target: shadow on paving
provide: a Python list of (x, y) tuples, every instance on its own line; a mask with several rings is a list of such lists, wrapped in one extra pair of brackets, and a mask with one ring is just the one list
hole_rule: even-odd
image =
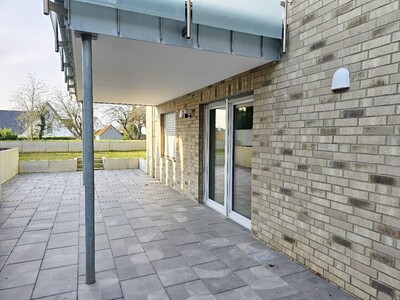
[(85, 285), (85, 258), (84, 195), (80, 172), (35, 174), (19, 174), (2, 186), (3, 202), (0, 207), (0, 299), (136, 299), (291, 299), (295, 300), (354, 299), (345, 293), (250, 236), (249, 231), (203, 205), (198, 204), (138, 170), (123, 170), (119, 171), (96, 171), (96, 226), (96, 284)]

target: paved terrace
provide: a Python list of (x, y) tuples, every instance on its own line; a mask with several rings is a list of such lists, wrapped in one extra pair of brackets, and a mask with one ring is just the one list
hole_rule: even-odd
[(251, 237), (248, 231), (206, 207), (197, 204), (138, 170), (96, 171), (96, 283), (90, 286), (85, 284), (85, 261), (84, 200), (80, 172), (44, 174), (18, 175), (3, 185), (3, 203), (0, 208), (0, 299), (22, 300), (27, 299), (181, 299), (291, 299), (295, 300), (326, 299), (353, 299), (345, 293)]

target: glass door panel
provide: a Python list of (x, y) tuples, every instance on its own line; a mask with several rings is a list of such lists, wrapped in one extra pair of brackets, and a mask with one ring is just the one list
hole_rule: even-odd
[(232, 211), (233, 211), (248, 219), (251, 217), (251, 184), (252, 144), (253, 112), (253, 103), (245, 103), (243, 104), (238, 104), (233, 106), (233, 140), (232, 177), (233, 181), (232, 192)]
[(226, 108), (218, 108), (214, 109), (209, 109), (209, 156), (209, 160), (208, 189), (209, 193), (208, 198), (224, 206), (225, 194), (225, 142), (226, 120)]

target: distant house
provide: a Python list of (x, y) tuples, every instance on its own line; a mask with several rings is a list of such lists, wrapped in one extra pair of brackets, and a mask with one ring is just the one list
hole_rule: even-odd
[(98, 140), (121, 140), (123, 139), (123, 135), (113, 126), (111, 124), (104, 127), (95, 133), (95, 139)]
[(47, 108), (46, 119), (46, 128), (44, 129), (43, 136), (46, 137), (75, 137), (74, 133), (65, 125), (65, 122), (55, 110), (51, 105), (50, 103), (46, 103)]
[(98, 117), (94, 117), (93, 121), (93, 125), (94, 131), (97, 131), (105, 127), (104, 126), (104, 125)]
[[(46, 109), (47, 111), (45, 117), (45, 127), (43, 133), (43, 137), (75, 137), (72, 131), (66, 126), (64, 121), (51, 105), (50, 103), (46, 103)], [(9, 110), (0, 110), (0, 129), (9, 128), (15, 133), (22, 137), (28, 137), (29, 133), (20, 118), (24, 111)], [(35, 121), (35, 131), (39, 130), (38, 126), (40, 120)]]
[(12, 110), (0, 110), (0, 129), (8, 128), (12, 130), (14, 134), (22, 135), (24, 132), (24, 127), (22, 123), (19, 119), (20, 114), (24, 112), (20, 111)]

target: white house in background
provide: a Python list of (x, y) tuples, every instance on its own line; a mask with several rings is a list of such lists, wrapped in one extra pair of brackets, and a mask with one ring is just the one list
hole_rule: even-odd
[(47, 108), (46, 119), (46, 126), (43, 133), (43, 137), (75, 137), (75, 136), (71, 130), (66, 126), (63, 120), (60, 116), (51, 105), (51, 104), (47, 102), (46, 104)]
[(104, 126), (104, 125), (98, 117), (94, 117), (93, 122), (93, 127), (95, 132), (103, 128)]
[(101, 129), (95, 133), (95, 139), (98, 140), (121, 140), (123, 139), (123, 135), (113, 126), (111, 124), (106, 126), (105, 126)]

